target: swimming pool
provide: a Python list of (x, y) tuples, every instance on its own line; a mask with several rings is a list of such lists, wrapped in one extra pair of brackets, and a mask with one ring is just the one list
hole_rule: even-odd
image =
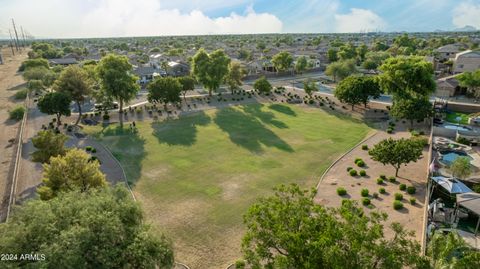
[(451, 150), (453, 151), (441, 151), (442, 156), (440, 160), (443, 163), (448, 166), (452, 164), (457, 158), (461, 157), (465, 157), (469, 159), (469, 160), (473, 160), (473, 158), (466, 153), (462, 151), (457, 151)]
[(450, 125), (444, 125), (443, 127), (447, 129), (462, 131), (472, 131), (472, 129), (468, 127), (464, 126)]

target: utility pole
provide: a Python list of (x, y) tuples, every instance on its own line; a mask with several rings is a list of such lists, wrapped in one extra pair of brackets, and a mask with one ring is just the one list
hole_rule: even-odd
[(27, 46), (26, 41), (25, 34), (24, 33), (23, 26), (21, 26), (21, 31), (23, 38), (23, 42), (25, 48)]
[(12, 35), (10, 29), (8, 29), (10, 37), (10, 40), (9, 41), (12, 52), (13, 57), (15, 54), (13, 47), (12, 40)]
[(19, 50), (19, 46), (20, 46), (19, 42), (18, 35), (15, 24), (14, 20), (12, 17), (12, 22), (15, 35), (16, 39), (16, 43), (17, 51)]

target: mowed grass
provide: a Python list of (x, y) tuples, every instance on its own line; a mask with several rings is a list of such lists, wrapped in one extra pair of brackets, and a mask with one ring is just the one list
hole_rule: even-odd
[(177, 120), (157, 123), (147, 122), (137, 124), (138, 134), (122, 131), (113, 125), (101, 131), (101, 127), (87, 127), (87, 132), (92, 133), (113, 152), (123, 166), (137, 198), (141, 202), (154, 231), (165, 233), (174, 243), (177, 260), (186, 263), (193, 268), (221, 268), (240, 257), (241, 238), (244, 231), (242, 216), (257, 198), (271, 194), (272, 188), (280, 184), (297, 183), (304, 187), (315, 187), (324, 170), (343, 153), (362, 140), (371, 129), (365, 124), (345, 116), (329, 114), (320, 109), (278, 104), (268, 105), (254, 104), (196, 113)]

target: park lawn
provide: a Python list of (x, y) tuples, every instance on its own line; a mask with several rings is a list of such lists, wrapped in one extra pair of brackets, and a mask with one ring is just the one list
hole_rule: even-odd
[(86, 131), (95, 136), (112, 151), (122, 164), (136, 196), (141, 203), (154, 231), (164, 233), (173, 240), (177, 259), (193, 268), (221, 268), (240, 257), (241, 238), (244, 231), (242, 216), (256, 199), (272, 193), (272, 188), (280, 184), (297, 183), (306, 188), (315, 187), (326, 168), (338, 157), (363, 139), (371, 130), (365, 123), (337, 114), (330, 114), (320, 109), (278, 104), (254, 104), (200, 112), (165, 122), (149, 122), (137, 123), (138, 133), (122, 132), (118, 127), (112, 126), (102, 130), (101, 127), (87, 127)]
[[(446, 121), (457, 124), (457, 123), (461, 124), (468, 125), (468, 123), (469, 115), (467, 114), (456, 112), (448, 112), (446, 116)], [(457, 120), (458, 116), (461, 119), (459, 123)]]

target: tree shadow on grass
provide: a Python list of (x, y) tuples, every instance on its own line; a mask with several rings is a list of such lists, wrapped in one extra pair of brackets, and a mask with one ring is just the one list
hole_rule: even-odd
[(280, 104), (272, 104), (268, 107), (271, 109), (284, 114), (292, 116), (297, 116), (296, 112), (292, 110), (289, 106)]
[(288, 126), (284, 123), (276, 119), (274, 114), (270, 112), (262, 111), (262, 109), (263, 105), (261, 104), (259, 105), (252, 105), (242, 106), (243, 111), (248, 114), (254, 117), (259, 119), (262, 123), (272, 125), (278, 128), (283, 129), (288, 128)]
[(230, 140), (234, 143), (254, 153), (263, 153), (262, 144), (268, 147), (274, 147), (283, 151), (290, 152), (294, 152), (294, 150), (283, 140), (265, 126), (262, 121), (253, 116), (253, 115), (234, 108), (226, 108), (217, 112), (214, 122), (225, 132), (228, 133)]
[(153, 135), (158, 139), (159, 143), (165, 143), (168, 145), (175, 145), (192, 146), (196, 141), (197, 126), (205, 126), (211, 122), (211, 118), (202, 111), (197, 113), (188, 115), (182, 116), (177, 120), (171, 120), (164, 122), (153, 122), (151, 126), (153, 130)]
[(117, 125), (116, 127), (105, 128), (101, 131), (103, 142), (122, 166), (125, 172), (128, 181), (133, 187), (141, 176), (142, 162), (146, 156), (145, 149), (145, 139), (140, 136), (136, 130), (131, 129)]

